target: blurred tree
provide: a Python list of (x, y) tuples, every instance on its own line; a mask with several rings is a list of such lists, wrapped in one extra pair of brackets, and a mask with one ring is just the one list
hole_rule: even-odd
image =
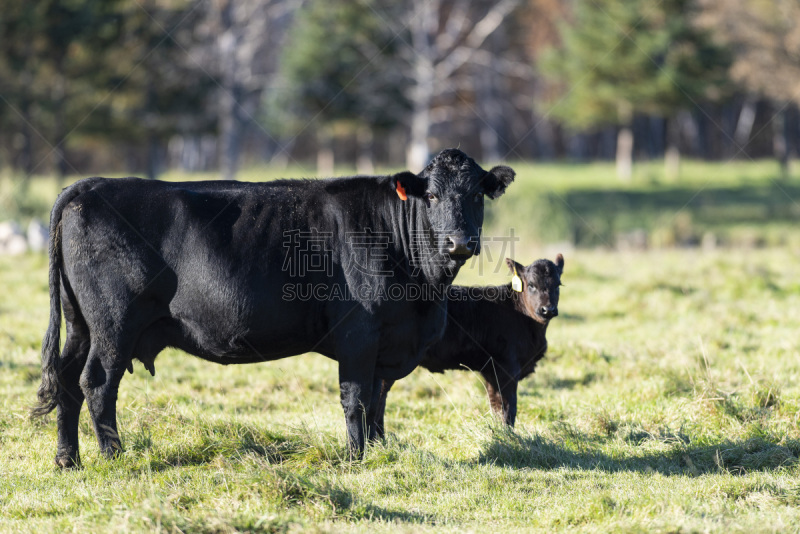
[(542, 76), (539, 64), (542, 54), (553, 48), (561, 45), (559, 27), (570, 12), (571, 3), (560, 0), (527, 0), (525, 7), (515, 19), (515, 24), (519, 25), (524, 40), (523, 45), (529, 62), (532, 66), (531, 72), (534, 78), (530, 84), (532, 93), (527, 104), (532, 105), (532, 146), (537, 156), (550, 159), (557, 155), (561, 138), (560, 134), (562, 130), (559, 123), (550, 116), (550, 109), (546, 104), (555, 100), (559, 95), (559, 88), (549, 82)]
[(110, 46), (118, 36), (119, 17), (114, 12), (117, 1), (87, 0), (83, 1), (43, 0), (36, 2), (16, 2), (12, 0), (1, 0), (0, 8), (0, 69), (5, 75), (0, 91), (16, 118), (12, 123), (21, 140), (20, 166), (27, 175), (34, 172), (47, 157), (37, 163), (32, 160), (32, 132), (43, 138), (49, 146), (48, 155), (54, 155), (56, 173), (61, 179), (66, 174), (68, 165), (65, 153), (67, 136), (93, 109), (84, 96), (89, 92), (101, 69), (102, 57), (90, 52)]
[[(167, 141), (176, 134), (198, 135), (219, 129), (220, 160), (225, 178), (232, 178), (236, 170), (243, 129), (257, 113), (261, 91), (266, 84), (269, 62), (276, 62), (275, 22), (297, 7), (297, 0), (274, 0), (270, 3), (251, 0), (43, 0), (34, 2), (0, 1), (0, 95), (5, 101), (0, 117), (15, 133), (11, 144), (20, 145), (16, 163), (31, 173), (36, 170), (31, 147), (35, 132), (52, 148), (57, 173), (62, 177), (68, 166), (65, 149), (68, 140), (96, 136), (131, 147), (144, 146), (147, 176), (155, 177), (163, 163)], [(123, 167), (137, 167), (136, 162), (126, 162)]]
[(405, 61), (404, 71), (411, 82), (409, 94), (412, 105), (410, 132), (410, 140), (407, 157), (407, 167), (412, 170), (420, 170), (427, 164), (430, 154), (429, 136), (432, 123), (431, 113), (437, 97), (448, 88), (450, 80), (459, 69), (472, 62), (488, 37), (494, 33), (519, 4), (521, 0), (500, 0), (495, 2), (450, 0), (410, 0), (404, 13), (384, 18), (394, 25), (394, 32), (400, 35), (410, 30), (410, 50), (405, 50), (402, 57)]
[[(772, 120), (774, 153), (780, 162), (784, 177), (788, 175), (789, 158), (792, 154), (787, 142), (785, 127), (785, 112), (789, 103), (800, 104), (800, 3), (796, 0), (698, 0), (702, 10), (697, 22), (700, 27), (712, 30), (721, 41), (732, 48), (734, 59), (730, 69), (731, 77), (750, 91), (764, 96), (774, 101), (778, 111)], [(737, 143), (744, 147), (749, 140), (744, 136), (737, 136)], [(752, 117), (746, 122), (752, 126)]]
[(375, 130), (386, 130), (397, 125), (410, 107), (404, 93), (407, 82), (402, 72), (395, 67), (400, 43), (371, 9), (373, 0), (356, 3), (345, 0), (313, 0), (299, 15), (290, 33), (289, 40), (283, 54), (281, 72), (286, 87), (272, 99), (269, 112), (271, 124), (285, 135), (296, 136), (312, 124), (318, 141), (318, 173), (329, 176), (333, 171), (332, 139), (339, 134), (356, 135), (359, 149), (357, 161), (359, 172), (371, 173), (372, 163), (371, 141)]
[(87, 120), (83, 128), (86, 133), (105, 136), (136, 145), (145, 144), (145, 171), (148, 178), (156, 178), (163, 166), (163, 156), (168, 139), (175, 134), (213, 131), (216, 124), (216, 117), (208, 108), (216, 87), (200, 62), (203, 58), (200, 46), (205, 42), (196, 30), (206, 15), (202, 0), (121, 0), (117, 9), (121, 22), (118, 39), (103, 51), (105, 80), (98, 87), (94, 99), (102, 105)]
[(212, 0), (204, 31), (207, 35), (211, 62), (207, 63), (218, 89), (216, 103), (220, 149), (219, 155), (221, 171), (224, 179), (233, 179), (238, 168), (243, 138), (248, 127), (256, 123), (255, 118), (258, 114), (262, 99), (262, 93), (269, 84), (276, 70), (284, 36), (293, 16), (301, 4), (301, 0)]
[[(324, 126), (317, 129), (324, 151), (325, 139), (331, 137), (331, 128), (341, 128), (344, 123), (362, 125), (361, 132), (403, 121), (411, 132), (406, 164), (409, 169), (421, 169), (427, 164), (430, 152), (429, 139), (437, 98), (456, 89), (454, 77), (462, 68), (473, 63), (481, 50), (488, 37), (498, 29), (521, 0), (480, 1), (454, 0), (412, 0), (408, 2), (393, 2), (386, 0), (361, 0), (357, 3), (340, 0), (334, 2), (313, 2), (296, 27), (285, 57), (285, 76), (290, 87), (300, 93), (297, 117), (318, 117)], [(484, 113), (498, 89), (490, 84), (472, 84), (471, 90), (481, 97)], [(485, 70), (473, 69), (476, 76), (487, 75)], [(493, 60), (483, 57), (484, 65)]]
[(0, 2), (0, 95), (3, 101), (0, 107), (0, 128), (3, 132), (3, 147), (18, 146), (17, 154), (6, 151), (6, 159), (11, 160), (11, 166), (21, 169), (27, 177), (32, 173), (34, 164), (33, 157), (33, 137), (32, 114), (38, 86), (33, 83), (35, 74), (34, 61), (35, 50), (33, 37), (39, 24), (39, 16), (33, 4), (4, 0)]
[(674, 117), (679, 111), (693, 105), (697, 99), (707, 100), (718, 97), (727, 80), (726, 73), (729, 62), (726, 50), (713, 44), (706, 31), (699, 29), (690, 24), (695, 13), (690, 0), (665, 0), (655, 3), (644, 0), (576, 0), (573, 21), (561, 27), (562, 46), (552, 51), (542, 62), (544, 72), (563, 87), (564, 92), (552, 112), (571, 127), (586, 128), (608, 123), (619, 125), (617, 144), (617, 173), (621, 180), (631, 180), (633, 140), (631, 125), (635, 113), (645, 113), (664, 116), (667, 120), (667, 146), (666, 161), (668, 178), (677, 175), (677, 133)]
[[(117, 20), (113, 13), (113, 2), (93, 1), (72, 1), (52, 0), (38, 3), (42, 9), (41, 26), (37, 33), (44, 41), (40, 58), (52, 71), (50, 103), (54, 121), (56, 171), (59, 179), (64, 179), (68, 169), (65, 151), (66, 136), (72, 130), (66, 122), (66, 111), (74, 95), (83, 88), (75, 87), (97, 66), (96, 59), (89, 53), (80, 53), (97, 48), (105, 48), (115, 37), (114, 27)], [(108, 23), (111, 27), (107, 34), (102, 26)]]

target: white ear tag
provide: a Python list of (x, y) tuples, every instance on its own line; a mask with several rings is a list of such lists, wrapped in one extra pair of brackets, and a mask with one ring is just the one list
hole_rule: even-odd
[(511, 286), (514, 291), (518, 292), (522, 292), (523, 288), (523, 286), (522, 281), (516, 272), (516, 269), (513, 277), (511, 281)]

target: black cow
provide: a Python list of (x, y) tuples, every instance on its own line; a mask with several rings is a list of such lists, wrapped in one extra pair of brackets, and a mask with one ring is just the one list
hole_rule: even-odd
[[(514, 426), (516, 411), (518, 382), (534, 372), (536, 363), (544, 356), (547, 349), (546, 331), (550, 320), (558, 315), (559, 287), (564, 264), (563, 256), (559, 253), (555, 263), (545, 259), (538, 260), (525, 268), (511, 259), (506, 260), (509, 267), (520, 279), (521, 285), (515, 290), (510, 283), (502, 286), (474, 287), (451, 286), (448, 290), (447, 324), (444, 336), (427, 351), (420, 365), (433, 372), (455, 369), (479, 371), (484, 379), (492, 409), (507, 425)], [(383, 380), (374, 425), (380, 437), (384, 434), (384, 415), (387, 395), (393, 383), (391, 380)]]
[[(425, 350), (443, 334), (446, 315), (446, 289), (464, 261), (477, 251), (484, 213), (484, 196), (498, 198), (513, 180), (514, 171), (502, 165), (487, 172), (459, 150), (441, 151), (419, 175), (408, 172), (387, 176), (244, 183), (226, 181), (169, 183), (144, 180), (89, 178), (66, 188), (58, 198), (51, 213), (50, 270), (50, 322), (43, 344), (42, 377), (35, 416), (57, 409), (58, 445), (56, 464), (67, 468), (79, 462), (78, 419), (85, 398), (102, 454), (112, 456), (122, 449), (116, 425), (116, 394), (126, 368), (132, 372), (132, 359), (138, 359), (153, 374), (155, 357), (166, 347), (176, 347), (204, 359), (223, 364), (262, 362), (314, 351), (339, 361), (340, 390), (351, 455), (360, 456), (365, 443), (365, 421), (374, 419), (379, 379), (401, 379), (417, 366)], [(64, 349), (59, 356), (60, 309), (62, 304), (68, 330)], [(386, 291), (394, 286), (416, 295), (412, 300), (400, 291)], [(367, 436), (375, 438), (376, 428), (367, 428)]]

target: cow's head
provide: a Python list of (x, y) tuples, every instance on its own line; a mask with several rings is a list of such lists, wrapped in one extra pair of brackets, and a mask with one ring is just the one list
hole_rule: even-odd
[(542, 324), (547, 324), (550, 320), (558, 315), (559, 290), (564, 264), (563, 256), (559, 253), (554, 264), (551, 260), (541, 259), (527, 266), (522, 265), (509, 258), (506, 259), (506, 263), (514, 274), (521, 279), (521, 287), (514, 288), (520, 292), (520, 300), (523, 305), (525, 314)]
[(495, 199), (504, 193), (508, 185), (513, 181), (515, 174), (511, 167), (497, 166), (487, 172), (472, 159), (458, 149), (446, 149), (438, 154), (418, 176), (408, 171), (392, 176), (392, 183), (401, 198), (414, 197), (423, 202), (439, 253), (448, 257), (457, 264), (463, 264), (471, 255), (480, 253), (479, 244), (484, 215), (484, 196)]

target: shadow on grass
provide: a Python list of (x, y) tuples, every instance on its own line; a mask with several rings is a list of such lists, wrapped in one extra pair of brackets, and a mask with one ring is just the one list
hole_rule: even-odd
[(579, 378), (553, 378), (548, 380), (543, 383), (543, 387), (547, 387), (553, 389), (571, 389), (588, 386), (597, 380), (597, 374), (593, 372), (588, 372)]
[[(697, 244), (706, 230), (721, 231), (720, 243), (733, 238), (723, 230), (733, 225), (747, 226), (763, 239), (768, 224), (794, 224), (800, 221), (800, 208), (794, 199), (800, 198), (800, 185), (793, 182), (773, 182), (765, 180), (755, 184), (717, 185), (663, 185), (645, 190), (617, 189), (575, 189), (558, 193), (543, 192), (536, 196), (527, 195), (523, 198), (513, 198), (503, 204), (503, 209), (514, 213), (515, 218), (534, 221), (533, 225), (546, 241), (558, 241), (567, 240), (578, 246), (606, 246), (615, 244), (618, 234), (640, 229), (648, 233), (663, 227), (675, 227), (674, 245), (688, 245)], [(675, 219), (679, 212), (683, 218)]]
[(414, 523), (430, 522), (431, 518), (415, 512), (381, 507), (360, 500), (357, 494), (343, 487), (341, 483), (328, 480), (324, 473), (314, 472), (313, 478), (304, 476), (293, 471), (279, 468), (260, 472), (252, 481), (258, 485), (263, 496), (277, 504), (291, 508), (302, 508), (325, 509), (331, 517), (348, 520), (376, 519)]
[[(712, 445), (692, 446), (679, 436), (666, 438), (661, 440), (674, 442), (673, 450), (663, 452), (645, 452), (636, 455), (610, 454), (593, 449), (599, 441), (588, 436), (571, 436), (568, 441), (579, 445), (572, 447), (562, 442), (537, 435), (523, 435), (510, 430), (498, 429), (482, 451), (477, 462), (519, 468), (552, 469), (563, 467), (585, 470), (598, 470), (612, 473), (625, 471), (646, 473), (657, 472), (663, 475), (684, 475), (695, 476), (707, 473), (726, 472), (733, 474), (745, 474), (752, 471), (768, 471), (794, 466), (797, 462), (797, 455), (800, 451), (800, 442), (791, 442), (788, 447), (775, 444), (761, 438), (755, 438), (742, 441), (727, 441)], [(645, 436), (633, 436), (631, 440), (634, 444), (640, 444), (647, 440)]]
[(559, 320), (571, 322), (576, 323), (583, 323), (587, 320), (584, 315), (565, 312), (559, 312)]
[(250, 424), (234, 422), (209, 422), (198, 421), (188, 424), (186, 440), (174, 442), (164, 435), (154, 438), (146, 425), (123, 435), (127, 449), (134, 453), (148, 452), (148, 469), (160, 471), (182, 466), (196, 466), (209, 464), (221, 458), (236, 459), (251, 457), (270, 465), (279, 465), (289, 462), (295, 465), (304, 466), (325, 463), (332, 466), (346, 461), (346, 449), (335, 439), (329, 436), (305, 435), (299, 432), (285, 435)]
[(352, 519), (360, 519), (373, 520), (377, 519), (385, 521), (421, 524), (434, 524), (438, 521), (433, 517), (418, 513), (404, 510), (389, 509), (369, 504), (362, 504), (355, 507), (358, 513)]

